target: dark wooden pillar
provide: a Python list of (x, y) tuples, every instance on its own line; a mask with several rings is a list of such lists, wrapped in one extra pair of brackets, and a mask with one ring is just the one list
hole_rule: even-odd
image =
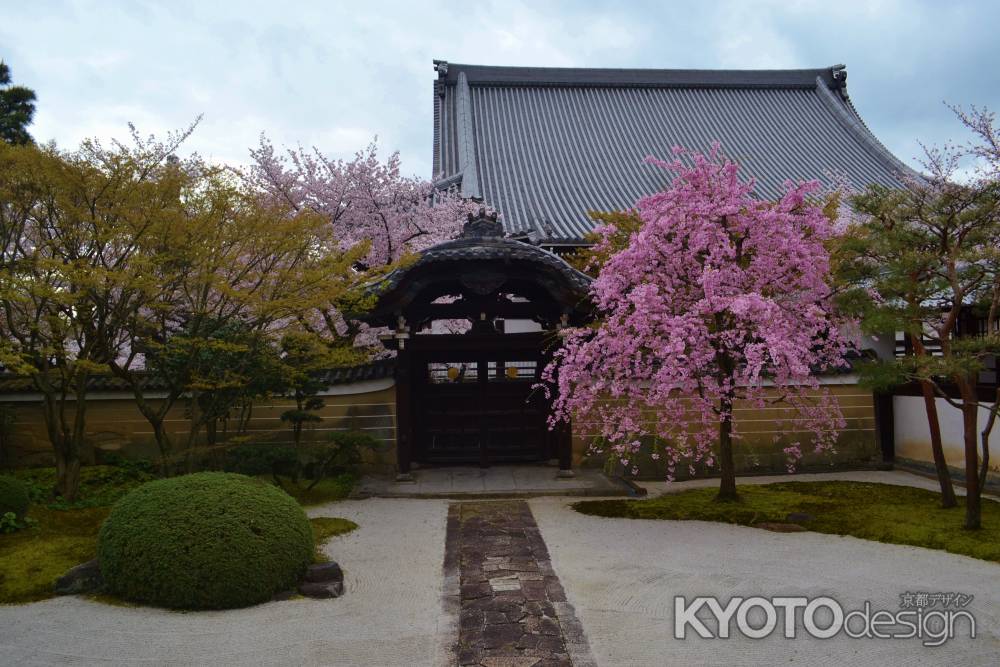
[(410, 351), (406, 349), (404, 344), (398, 351), (395, 377), (396, 381), (397, 459), (397, 481), (413, 481), (411, 470), (414, 432), (412, 395), (412, 382), (413, 378), (412, 359)]
[[(575, 476), (572, 467), (572, 421), (558, 423), (551, 433), (554, 441), (554, 447), (559, 469), (557, 476), (561, 478), (570, 478)], [(539, 356), (539, 368), (538, 372), (540, 377), (542, 367), (552, 362), (554, 350), (550, 348)], [(563, 313), (556, 328), (557, 331), (568, 325), (568, 314)], [(546, 417), (551, 409), (551, 402), (545, 410)]]
[(881, 451), (883, 463), (892, 464), (895, 458), (894, 414), (893, 407), (893, 393), (875, 392), (874, 397), (874, 407), (876, 427), (876, 433), (879, 447)]
[(478, 443), (479, 465), (481, 469), (490, 467), (489, 452), (490, 436), (487, 425), (486, 412), (489, 408), (487, 402), (488, 378), (488, 359), (481, 357), (476, 361), (477, 373), (477, 388), (480, 411), (476, 427), (478, 431)]

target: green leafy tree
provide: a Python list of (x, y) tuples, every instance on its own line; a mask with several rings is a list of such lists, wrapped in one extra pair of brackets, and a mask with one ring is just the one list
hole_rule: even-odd
[(161, 161), (135, 161), (123, 146), (109, 151), (94, 142), (85, 142), (77, 152), (63, 153), (51, 147), (0, 143), (0, 237), (5, 241), (0, 262), (0, 336), (17, 371), (28, 373), (42, 398), (43, 414), (58, 473), (55, 492), (69, 502), (75, 499), (79, 488), (80, 456), (85, 443), (88, 386), (93, 377), (108, 374), (110, 361), (123, 354), (135, 313), (146, 305), (155, 286), (155, 273), (144, 244), (175, 214), (176, 196), (172, 178), (160, 170)]
[[(924, 343), (926, 335), (941, 315), (939, 298), (941, 291), (941, 280), (934, 280), (939, 263), (939, 242), (928, 228), (899, 221), (905, 218), (911, 193), (875, 186), (852, 198), (851, 204), (861, 217), (861, 223), (851, 225), (839, 240), (833, 256), (838, 280), (846, 288), (841, 298), (840, 307), (858, 316), (865, 332), (877, 335), (898, 331), (904, 332), (913, 356), (890, 363), (862, 364), (864, 383), (882, 391), (908, 379), (903, 372), (904, 367), (925, 364), (930, 355)], [(932, 453), (941, 492), (942, 507), (949, 508), (958, 505), (944, 451), (934, 387), (930, 378), (914, 378), (920, 386), (928, 422)]]
[[(182, 375), (171, 381), (163, 399), (146, 362), (180, 334), (192, 344), (169, 354), (203, 354), (205, 345), (218, 347), (217, 322), (236, 322), (273, 345), (286, 330), (308, 329), (336, 340), (337, 330), (326, 325), (326, 312), (366, 302), (355, 296), (367, 276), (354, 267), (368, 252), (366, 243), (343, 250), (325, 218), (313, 212), (289, 212), (286, 206), (269, 202), (230, 170), (208, 166), (196, 158), (176, 159), (176, 150), (195, 127), (161, 140), (140, 137), (133, 128), (131, 143), (114, 142), (109, 148), (88, 140), (75, 152), (61, 152), (52, 147), (0, 143), (0, 361), (6, 370), (29, 374), (43, 398), (43, 414), (59, 472), (56, 492), (67, 500), (75, 499), (79, 483), (80, 456), (85, 444), (88, 388), (95, 377), (112, 374), (127, 382), (165, 457), (171, 450), (165, 422), (168, 411), (198, 383)], [(214, 428), (215, 418), (195, 421), (195, 435)], [(218, 414), (206, 396), (208, 409), (198, 413)]]
[(322, 418), (316, 413), (326, 405), (318, 393), (326, 388), (327, 382), (318, 374), (336, 364), (335, 356), (328, 345), (317, 336), (304, 332), (297, 331), (286, 334), (282, 339), (281, 344), (284, 387), (284, 394), (290, 397), (295, 403), (295, 407), (285, 411), (280, 416), (281, 421), (289, 424), (292, 430), (294, 444), (297, 448), (301, 443), (303, 431), (306, 425), (320, 422)]
[(168, 384), (182, 387), (189, 427), (186, 445), (188, 454), (203, 432), (208, 447), (218, 444), (220, 424), (227, 435), (230, 421), (237, 435), (242, 433), (251, 416), (254, 401), (280, 391), (282, 377), (279, 355), (272, 338), (262, 331), (255, 330), (238, 320), (232, 319), (207, 326), (203, 323), (196, 333), (182, 332), (173, 336), (148, 357), (149, 371), (155, 376), (167, 379)]
[(600, 269), (613, 255), (627, 247), (632, 235), (641, 228), (643, 222), (636, 211), (612, 211), (608, 212), (590, 211), (588, 214), (598, 227), (608, 233), (592, 232), (586, 235), (584, 240), (588, 245), (579, 248), (566, 257), (567, 262), (575, 268), (594, 277), (598, 274)]
[[(144, 247), (155, 289), (142, 307), (131, 312), (126, 352), (110, 361), (111, 371), (130, 386), (138, 408), (150, 424), (163, 460), (175, 455), (175, 444), (166, 427), (168, 413), (180, 402), (188, 399), (193, 387), (213, 384), (208, 371), (196, 371), (204, 364), (211, 368), (211, 359), (234, 351), (223, 349), (233, 331), (220, 330), (220, 323), (238, 323), (243, 335), (263, 336), (272, 349), (286, 332), (308, 330), (332, 342), (345, 338), (327, 324), (328, 312), (362, 303), (357, 288), (368, 276), (353, 267), (368, 252), (367, 243), (343, 250), (327, 221), (315, 212), (291, 210), (285, 202), (269, 201), (231, 170), (208, 167), (196, 158), (167, 160), (178, 177), (172, 197), (178, 212)], [(186, 439), (188, 445), (203, 434), (213, 443), (217, 419), (196, 417)], [(223, 380), (201, 399), (210, 403), (227, 395)], [(136, 150), (160, 155), (156, 143), (135, 138)], [(215, 408), (205, 411), (188, 401), (189, 413), (203, 415), (216, 413)], [(252, 401), (242, 401), (240, 414), (252, 408)], [(273, 362), (260, 367), (261, 372), (273, 372)]]
[(23, 86), (12, 85), (11, 70), (5, 62), (0, 61), (0, 140), (13, 144), (24, 144), (31, 143), (32, 139), (26, 128), (31, 124), (35, 111), (35, 105), (36, 95), (34, 91)]

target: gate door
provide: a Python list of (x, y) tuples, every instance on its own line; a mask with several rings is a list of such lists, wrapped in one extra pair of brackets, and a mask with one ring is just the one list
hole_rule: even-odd
[(548, 458), (547, 402), (539, 389), (533, 387), (538, 382), (542, 361), (539, 354), (525, 351), (496, 354), (442, 353), (422, 355), (416, 359), (415, 416), (417, 434), (416, 459), (432, 463), (475, 464), (486, 466), (492, 463), (540, 461)]

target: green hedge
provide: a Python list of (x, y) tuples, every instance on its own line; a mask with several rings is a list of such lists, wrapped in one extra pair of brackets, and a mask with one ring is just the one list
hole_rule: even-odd
[(17, 519), (23, 519), (27, 511), (30, 501), (27, 485), (19, 479), (9, 476), (0, 476), (0, 517), (9, 512), (14, 514)]
[(129, 600), (178, 609), (216, 609), (248, 606), (269, 600), (275, 593), (295, 587), (311, 560), (314, 546), (313, 532), (304, 511), (291, 497), (273, 486), (242, 475), (206, 472), (146, 483), (116, 503), (98, 536), (98, 557), (109, 592)]

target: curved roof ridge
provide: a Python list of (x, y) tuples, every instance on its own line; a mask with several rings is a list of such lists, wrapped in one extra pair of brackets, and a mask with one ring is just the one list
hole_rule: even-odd
[(473, 133), (473, 122), (469, 86), (464, 72), (460, 72), (458, 77), (456, 106), (457, 124), (457, 143), (459, 166), (459, 171), (462, 175), (461, 182), (461, 193), (463, 197), (472, 198), (477, 198), (481, 196), (479, 186), (477, 164)]
[(416, 261), (394, 269), (385, 275), (365, 284), (363, 288), (368, 294), (374, 294), (394, 287), (399, 284), (404, 276), (413, 270), (431, 263), (470, 260), (499, 259), (507, 261), (518, 259), (533, 261), (550, 266), (564, 275), (570, 284), (583, 292), (588, 291), (592, 278), (567, 263), (565, 259), (556, 253), (542, 247), (507, 236), (501, 237), (471, 237), (461, 236), (419, 251)]
[(876, 138), (862, 118), (847, 95), (845, 90), (842, 96), (836, 95), (824, 86), (817, 85), (820, 98), (842, 124), (868, 149), (886, 166), (904, 176), (919, 177), (919, 173), (904, 163)]
[(839, 88), (842, 84), (834, 75), (834, 67), (802, 69), (776, 69), (770, 70), (748, 69), (682, 69), (527, 67), (492, 66), (449, 63), (444, 70), (439, 69), (439, 80), (449, 85), (458, 83), (460, 75), (464, 75), (470, 85), (559, 85), (663, 87), (772, 87), (813, 88), (818, 77), (829, 88)]

